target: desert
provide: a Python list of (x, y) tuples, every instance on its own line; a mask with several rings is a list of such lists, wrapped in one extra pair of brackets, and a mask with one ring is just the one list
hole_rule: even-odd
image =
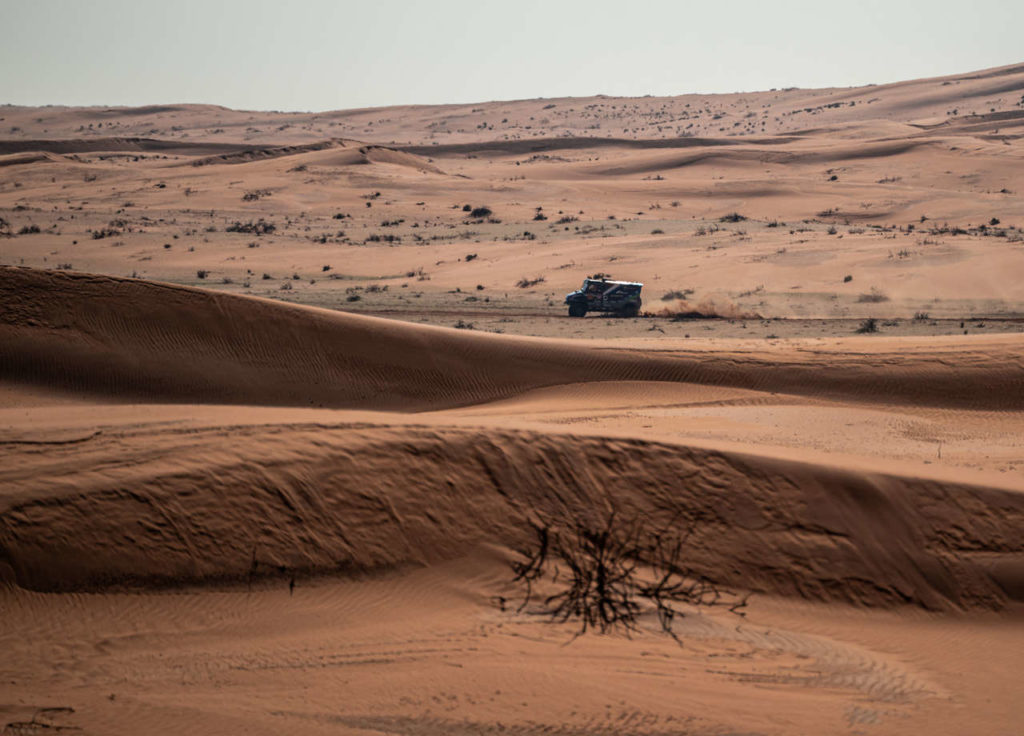
[[(871, 86), (640, 97), (593, 96), (295, 113), (238, 110), (212, 105), (0, 106), (0, 725), (3, 733), (520, 734), (667, 736), (689, 734), (1015, 734), (1024, 731), (1021, 658), (1024, 631), (1024, 64)], [(588, 277), (643, 282), (643, 307), (636, 317), (567, 315), (564, 298)], [(596, 602), (590, 545), (607, 545), (616, 598)], [(550, 543), (548, 567), (529, 567), (539, 539)], [(569, 599), (577, 608), (552, 617), (552, 606)]]

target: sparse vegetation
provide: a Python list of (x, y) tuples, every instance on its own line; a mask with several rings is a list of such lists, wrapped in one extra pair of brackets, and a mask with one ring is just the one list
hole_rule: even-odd
[(518, 610), (526, 610), (534, 600), (536, 586), (548, 581), (555, 591), (537, 600), (539, 612), (557, 622), (573, 622), (579, 625), (576, 637), (592, 630), (603, 634), (615, 631), (636, 632), (645, 607), (654, 611), (661, 630), (679, 641), (672, 627), (677, 617), (685, 616), (682, 606), (725, 606), (742, 616), (748, 599), (720, 589), (710, 580), (686, 567), (683, 553), (693, 529), (679, 533), (673, 524), (655, 530), (639, 518), (620, 522), (613, 511), (601, 522), (573, 516), (557, 524), (547, 520), (534, 525), (535, 538), (532, 544), (521, 552), (522, 559), (512, 563), (515, 581), (526, 588)]
[(400, 243), (402, 240), (401, 236), (390, 234), (371, 234), (364, 239), (364, 243), (384, 243), (393, 244)]
[(260, 236), (272, 233), (277, 229), (275, 224), (261, 218), (255, 222), (250, 221), (245, 223), (237, 221), (225, 228), (227, 232), (246, 233)]
[(863, 293), (858, 296), (857, 301), (861, 303), (879, 303), (889, 301), (889, 297), (876, 287), (872, 287), (868, 293)]
[(516, 287), (521, 288), (530, 288), (546, 281), (545, 276), (539, 276), (532, 279), (525, 277), (521, 278), (516, 284)]
[(860, 326), (857, 328), (856, 333), (861, 334), (865, 334), (878, 332), (878, 321), (874, 318), (867, 318), (861, 322)]

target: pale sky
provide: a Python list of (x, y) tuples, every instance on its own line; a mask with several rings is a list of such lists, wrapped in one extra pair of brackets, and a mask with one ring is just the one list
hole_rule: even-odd
[(367, 0), (363, 2), (315, 0), (0, 0), (0, 104), (135, 105), (158, 103), (213, 103), (241, 109), (314, 111), (414, 103), (458, 103), (543, 97), (751, 91), (787, 87), (852, 86), (958, 73), (1024, 61), (1024, 0), (780, 0), (772, 3), (747, 0), (633, 0), (629, 2), (534, 0), (423, 0)]

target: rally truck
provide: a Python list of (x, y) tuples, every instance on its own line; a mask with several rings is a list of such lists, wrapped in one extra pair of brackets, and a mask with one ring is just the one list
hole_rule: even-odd
[(583, 281), (582, 287), (566, 296), (565, 302), (568, 306), (568, 314), (572, 317), (583, 317), (589, 312), (610, 312), (622, 317), (635, 317), (639, 314), (642, 305), (641, 296), (642, 283), (618, 281), (596, 278), (588, 278)]

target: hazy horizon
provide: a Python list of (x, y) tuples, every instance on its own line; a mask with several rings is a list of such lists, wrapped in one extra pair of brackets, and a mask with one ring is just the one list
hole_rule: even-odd
[(1024, 21), (1024, 5), (982, 0), (966, 12), (950, 2), (865, 2), (841, 8), (795, 0), (777, 3), (727, 2), (710, 7), (656, 0), (631, 4), (524, 1), (512, 7), (455, 0), (428, 5), (388, 1), (370, 5), (314, 0), (284, 6), (267, 0), (203, 2), (188, 0), (173, 5), (109, 0), (88, 3), (0, 0), (8, 36), (0, 51), (0, 103), (17, 105), (120, 106), (181, 103), (212, 104), (244, 110), (317, 111), (401, 105), (462, 104), (515, 99), (754, 92), (774, 88), (852, 87), (969, 72), (1022, 62), (1017, 30)]

